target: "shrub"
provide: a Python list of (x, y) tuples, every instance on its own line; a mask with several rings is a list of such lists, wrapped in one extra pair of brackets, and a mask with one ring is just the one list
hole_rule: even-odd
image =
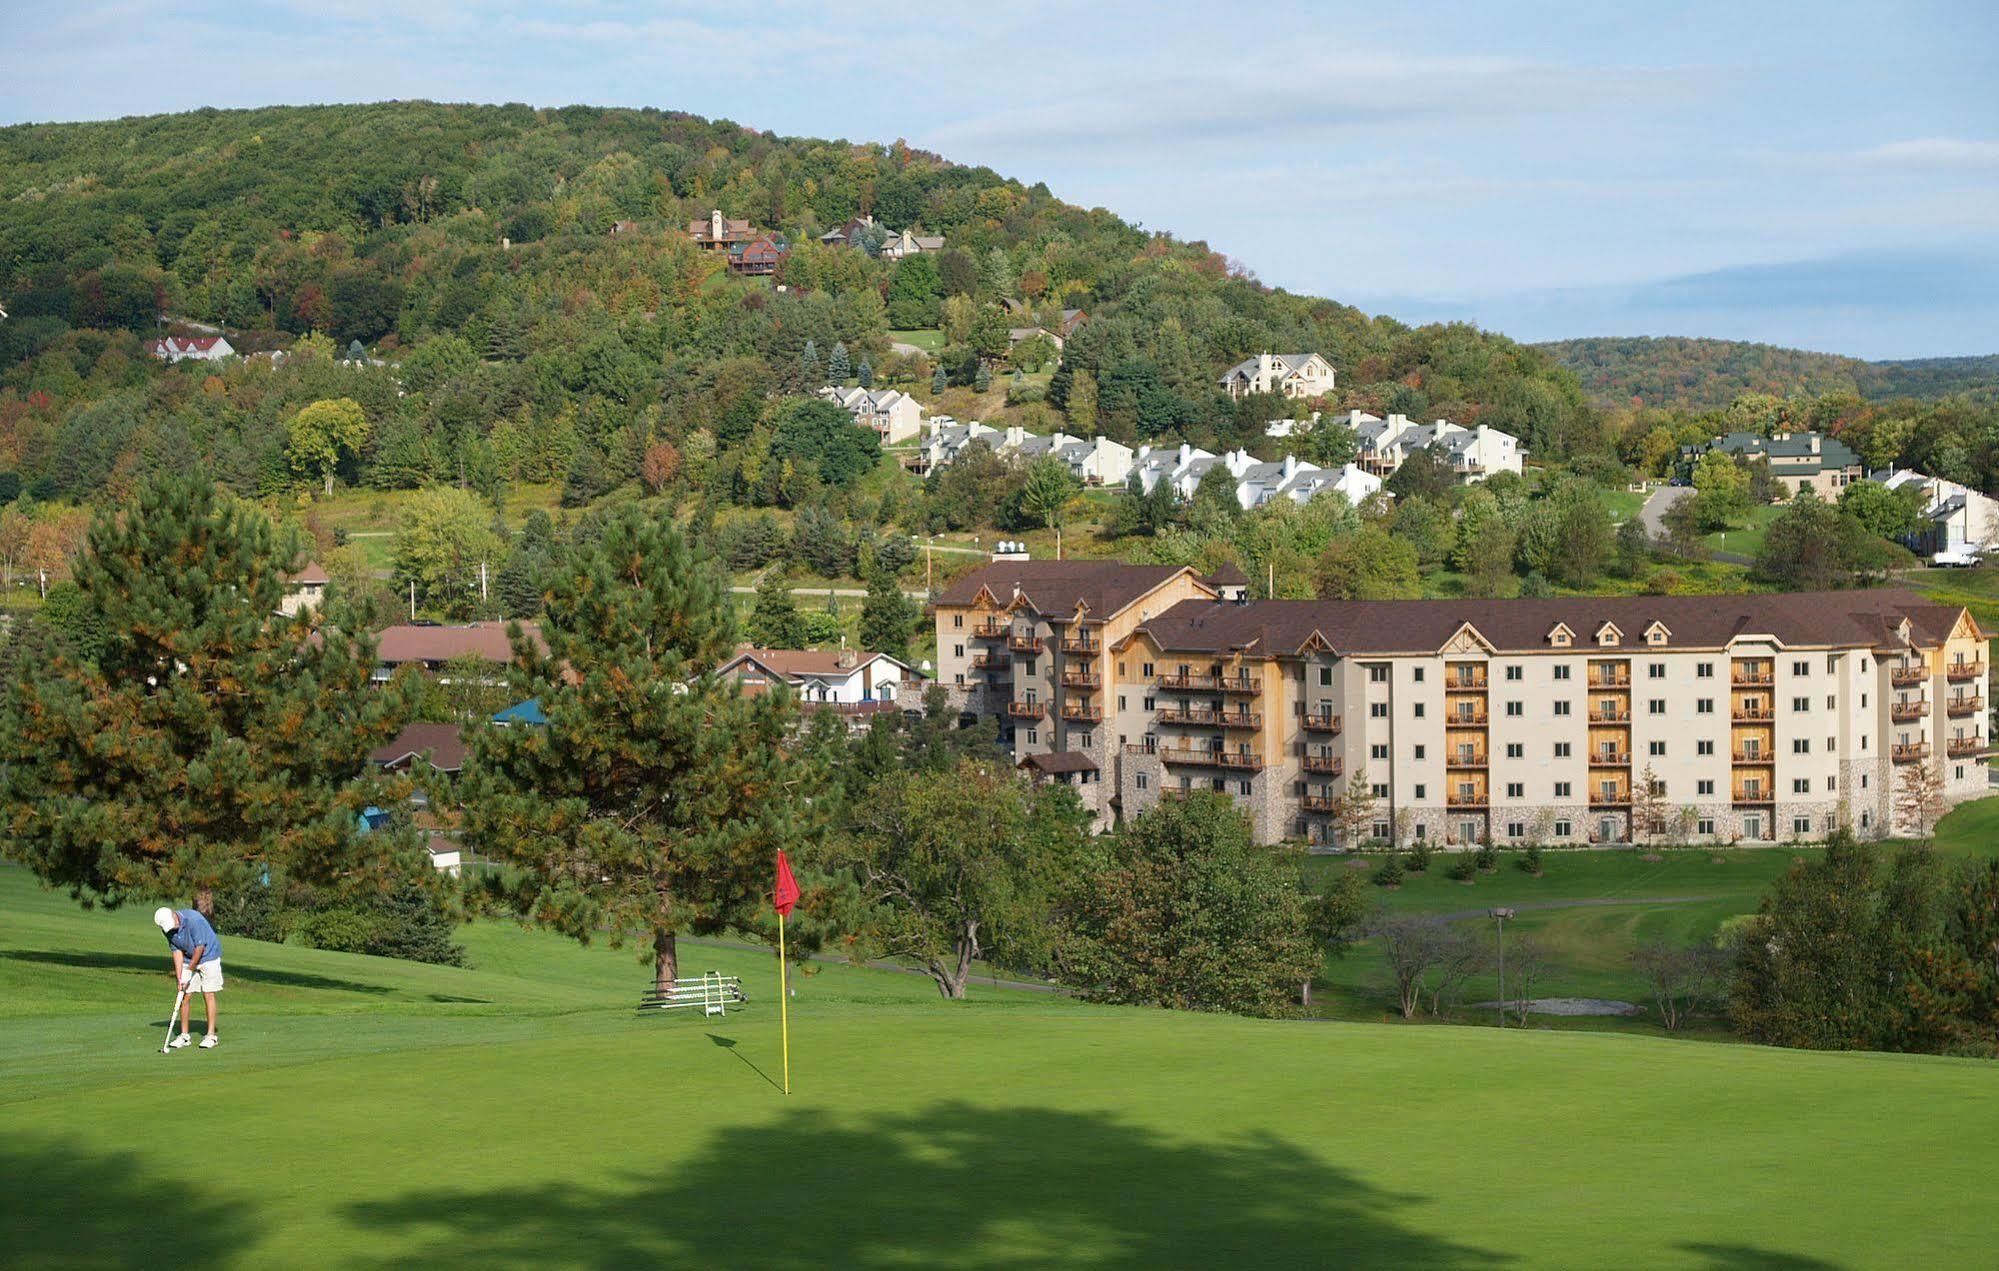
[(1391, 852), (1373, 873), (1370, 880), (1376, 885), (1383, 887), (1398, 887), (1403, 882), (1404, 872), (1399, 854)]
[(267, 884), (252, 884), (237, 889), (220, 891), (215, 896), (213, 920), (218, 930), (233, 936), (276, 943), (285, 940), (292, 918), (284, 907), (276, 889)]
[(1472, 880), (1476, 871), (1475, 861), (1471, 855), (1459, 854), (1445, 870), (1446, 877), (1459, 882), (1468, 882)]
[(1417, 839), (1410, 848), (1407, 856), (1406, 869), (1412, 873), (1426, 873), (1431, 863), (1432, 850), (1427, 840)]
[(1491, 872), (1496, 868), (1497, 856), (1496, 850), (1489, 842), (1480, 846), (1475, 854), (1476, 868), (1483, 872)]
[(323, 950), (358, 953), (366, 952), (375, 932), (376, 922), (370, 915), (349, 907), (333, 907), (318, 910), (305, 914), (298, 919), (295, 929), (302, 942), (311, 947)]
[(1538, 844), (1530, 844), (1526, 848), (1517, 863), (1520, 869), (1534, 876), (1540, 876), (1542, 872), (1541, 849)]
[(464, 948), (451, 943), (452, 916), (428, 891), (410, 882), (381, 900), (340, 904), (300, 912), (292, 920), (292, 929), (303, 943), (323, 950), (358, 953), (445, 965), (464, 965)]

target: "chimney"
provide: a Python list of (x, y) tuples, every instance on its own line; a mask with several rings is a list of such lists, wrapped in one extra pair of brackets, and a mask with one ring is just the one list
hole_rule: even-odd
[(719, 209), (713, 209), (711, 213), (711, 238), (717, 241), (721, 240), (723, 236), (723, 216)]
[(1192, 448), (1189, 443), (1182, 442), (1179, 448), (1179, 461), (1182, 466), (1190, 461)]
[(840, 669), (851, 669), (858, 663), (857, 651), (848, 646), (843, 635), (837, 663)]
[(1294, 455), (1286, 453), (1283, 462), (1283, 477), (1287, 482), (1296, 474), (1298, 462)]

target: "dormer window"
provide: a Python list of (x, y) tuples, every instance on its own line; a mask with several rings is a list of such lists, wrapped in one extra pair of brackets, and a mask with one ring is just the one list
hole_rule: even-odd
[(1668, 643), (1670, 632), (1662, 623), (1655, 620), (1646, 629), (1644, 634), (1647, 644), (1654, 646), (1662, 646)]
[(1549, 633), (1547, 638), (1550, 644), (1555, 647), (1569, 647), (1573, 641), (1573, 632), (1564, 624), (1558, 623)]
[(1622, 632), (1613, 624), (1606, 621), (1595, 633), (1595, 639), (1597, 644), (1604, 647), (1615, 646), (1620, 643)]

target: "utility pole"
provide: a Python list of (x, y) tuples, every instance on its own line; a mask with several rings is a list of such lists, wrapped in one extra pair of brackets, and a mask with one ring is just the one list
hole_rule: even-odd
[(1498, 1006), (1499, 1028), (1505, 1028), (1506, 1002), (1504, 983), (1504, 922), (1515, 916), (1516, 910), (1512, 908), (1494, 908), (1489, 910), (1489, 915), (1496, 920), (1497, 928), (1498, 954)]
[(488, 600), (488, 580), (487, 563), (483, 558), (480, 564), (480, 588), (482, 605)]
[(416, 620), (416, 599), (415, 594), (414, 579), (412, 578), (409, 584), (409, 603), (410, 619), (412, 623)]

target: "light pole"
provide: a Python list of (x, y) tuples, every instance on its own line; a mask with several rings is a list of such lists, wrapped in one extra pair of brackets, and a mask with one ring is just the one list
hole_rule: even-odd
[(1504, 1029), (1507, 1004), (1504, 985), (1504, 922), (1514, 917), (1516, 911), (1512, 908), (1491, 908), (1488, 915), (1495, 920), (1497, 927), (1498, 961), (1498, 1020), (1500, 1028)]

